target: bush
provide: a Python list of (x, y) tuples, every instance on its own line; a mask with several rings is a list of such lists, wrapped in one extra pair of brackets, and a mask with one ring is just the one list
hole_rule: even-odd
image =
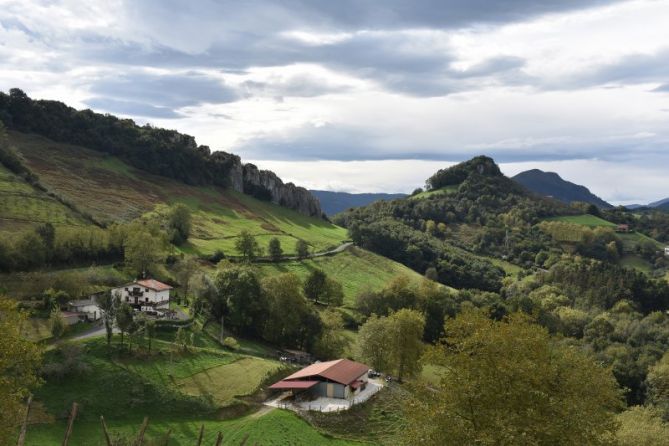
[(229, 349), (234, 351), (239, 350), (240, 346), (239, 342), (234, 338), (232, 337), (226, 337), (223, 342), (223, 346)]

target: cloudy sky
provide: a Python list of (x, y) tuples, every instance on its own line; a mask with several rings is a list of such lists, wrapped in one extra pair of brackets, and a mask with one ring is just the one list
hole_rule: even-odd
[(336, 0), (249, 0), (243, 1), (183, 0), (0, 0), (0, 90), (19, 87), (33, 97), (62, 100), (73, 106), (121, 115), (195, 135), (199, 143), (237, 154), (300, 185), (328, 190), (406, 192), (420, 185), (436, 169), (481, 153), (494, 157), (508, 175), (535, 167), (558, 172), (565, 178), (588, 186), (597, 194), (614, 203), (646, 202), (669, 196), (669, 1), (665, 0)]

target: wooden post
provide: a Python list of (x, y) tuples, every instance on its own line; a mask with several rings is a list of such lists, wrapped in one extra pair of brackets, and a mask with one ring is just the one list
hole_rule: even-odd
[(217, 440), (216, 441), (215, 446), (220, 446), (222, 444), (223, 436), (221, 432), (219, 431), (217, 436)]
[(203, 440), (204, 430), (204, 424), (202, 424), (200, 429), (198, 438), (196, 446), (201, 446), (202, 440)]
[(135, 446), (141, 446), (143, 442), (145, 433), (146, 430), (148, 425), (149, 419), (148, 417), (145, 417), (142, 424), (137, 438), (135, 442)]
[(17, 446), (24, 446), (25, 438), (27, 430), (27, 426), (29, 419), (29, 415), (33, 396), (31, 394), (28, 399), (26, 407), (26, 411), (25, 416), (20, 432), (17, 444)]
[(70, 416), (68, 422), (68, 426), (63, 441), (62, 446), (67, 446), (72, 432), (73, 426), (74, 421), (76, 417), (78, 409), (78, 404), (75, 402), (73, 402), (71, 411)]
[(171, 434), (171, 428), (170, 430), (169, 428), (164, 437), (164, 443), (162, 443), (166, 446), (168, 446), (169, 442), (169, 438)]
[(101, 423), (105, 437), (106, 442), (107, 446), (112, 446), (112, 444), (108, 431), (105, 421), (103, 416), (100, 416)]

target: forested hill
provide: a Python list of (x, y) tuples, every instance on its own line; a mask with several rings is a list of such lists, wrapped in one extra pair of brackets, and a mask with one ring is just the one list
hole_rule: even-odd
[(565, 203), (582, 202), (593, 204), (603, 209), (611, 209), (613, 206), (592, 193), (585, 187), (562, 179), (557, 173), (551, 172), (545, 172), (538, 169), (527, 170), (511, 178), (521, 184), (531, 191), (540, 195), (545, 196), (552, 197)]
[(398, 194), (378, 193), (351, 193), (315, 190), (309, 191), (320, 200), (321, 207), (326, 214), (330, 216), (348, 209), (367, 205), (376, 201), (383, 200), (391, 200), (406, 197), (406, 194), (396, 193)]
[(191, 185), (202, 186), (214, 185), (225, 187), (296, 210), (306, 215), (320, 217), (322, 213), (318, 200), (305, 189), (289, 183), (285, 184), (272, 172), (259, 170), (254, 164), (243, 165), (238, 156), (221, 151), (212, 152), (208, 146), (198, 145), (194, 137), (171, 130), (146, 125), (140, 126), (130, 119), (121, 119), (111, 115), (96, 113), (90, 110), (77, 110), (58, 101), (30, 99), (22, 90), (14, 88), (7, 94), (0, 92), (0, 120), (8, 130), (37, 134), (58, 142), (72, 144), (116, 156), (133, 167)]
[(404, 199), (376, 203), (339, 214), (336, 218), (336, 222), (347, 227), (353, 240), (361, 246), (401, 262), (419, 272), (434, 276), (441, 282), (455, 287), (499, 290), (502, 274), (500, 270), (481, 256), (504, 257), (519, 264), (526, 261), (551, 244), (550, 238), (531, 226), (549, 216), (573, 213), (567, 206), (555, 200), (537, 197), (512, 180), (504, 176), (491, 158), (480, 156), (447, 169), (440, 170), (426, 181), (428, 189)]

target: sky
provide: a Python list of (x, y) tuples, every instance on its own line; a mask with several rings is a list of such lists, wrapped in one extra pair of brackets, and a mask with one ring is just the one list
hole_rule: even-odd
[(61, 100), (74, 107), (109, 113), (194, 135), (199, 143), (240, 155), (243, 160), (274, 171), (284, 179), (309, 188), (351, 192), (411, 192), (436, 170), (481, 154), (492, 156), (509, 176), (533, 167), (558, 172), (563, 178), (589, 187), (594, 193), (615, 204), (645, 203), (669, 196), (669, 0), (312, 0), (216, 0), (0, 0), (0, 90), (18, 87), (34, 98)]

